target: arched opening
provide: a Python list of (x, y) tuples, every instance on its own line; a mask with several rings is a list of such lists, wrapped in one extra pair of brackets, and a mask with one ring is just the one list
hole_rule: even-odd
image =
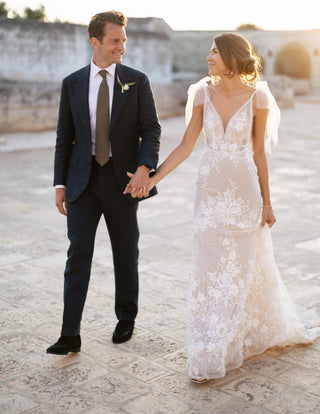
[(275, 65), (274, 72), (277, 74), (286, 75), (293, 78), (306, 79), (310, 79), (311, 75), (311, 62), (310, 57), (304, 45), (297, 41), (293, 41), (283, 46), (280, 51), (279, 51), (275, 60)]

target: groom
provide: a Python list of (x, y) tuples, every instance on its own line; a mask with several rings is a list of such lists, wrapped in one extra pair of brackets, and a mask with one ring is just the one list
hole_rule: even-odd
[[(121, 343), (131, 339), (138, 308), (138, 244), (139, 232), (137, 220), (138, 200), (157, 194), (155, 188), (147, 192), (149, 171), (157, 167), (161, 132), (150, 83), (145, 74), (121, 64), (126, 42), (126, 17), (120, 12), (110, 11), (97, 14), (90, 21), (88, 29), (93, 55), (91, 63), (63, 80), (61, 93), (54, 166), (54, 184), (56, 188), (56, 205), (60, 213), (67, 216), (68, 236), (70, 243), (64, 276), (64, 309), (61, 336), (58, 341), (47, 349), (47, 353), (62, 355), (81, 351), (80, 324), (88, 288), (96, 229), (102, 214), (105, 219), (112, 247), (115, 279), (115, 311), (118, 322), (112, 337), (113, 343)], [(129, 182), (137, 194), (137, 198), (122, 194), (129, 180), (127, 172), (134, 173)]]

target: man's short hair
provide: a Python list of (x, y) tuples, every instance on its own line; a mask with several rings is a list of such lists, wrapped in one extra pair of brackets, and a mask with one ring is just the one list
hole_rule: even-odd
[(97, 14), (92, 17), (88, 26), (89, 38), (95, 37), (101, 42), (105, 34), (105, 27), (106, 23), (112, 23), (118, 25), (122, 27), (126, 27), (127, 22), (127, 18), (125, 17), (123, 13), (112, 10), (113, 11), (102, 12)]

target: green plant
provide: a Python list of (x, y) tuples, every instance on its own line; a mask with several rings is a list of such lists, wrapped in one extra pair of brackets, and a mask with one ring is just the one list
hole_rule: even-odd
[(8, 13), (9, 11), (5, 2), (0, 2), (0, 16), (7, 17), (8, 15)]
[(28, 7), (27, 6), (24, 10), (24, 18), (33, 20), (44, 21), (46, 17), (45, 10), (45, 6), (41, 4), (38, 9), (32, 9)]

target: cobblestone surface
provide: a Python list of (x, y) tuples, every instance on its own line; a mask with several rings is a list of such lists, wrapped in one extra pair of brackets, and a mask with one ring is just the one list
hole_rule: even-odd
[[(185, 301), (191, 246), (194, 181), (202, 145), (201, 139), (190, 158), (164, 181), (159, 184), (159, 196), (140, 204), (139, 215), (141, 232), (140, 251), (140, 309), (133, 337), (128, 343), (115, 346), (110, 341), (116, 321), (113, 309), (114, 286), (110, 246), (102, 220), (98, 230), (91, 282), (82, 325), (83, 352), (60, 357), (45, 354), (46, 348), (59, 337), (62, 312), (63, 273), (67, 247), (65, 218), (55, 211), (52, 183), (54, 131), (37, 134), (18, 134), (0, 137), (0, 180), (1, 184), (0, 235), (1, 318), (0, 323), (0, 412), (8, 414), (30, 413), (37, 414), (67, 413), (121, 414), (198, 414), (202, 413), (223, 414), (311, 414), (320, 412), (320, 343), (277, 350), (272, 349), (245, 362), (242, 367), (227, 374), (225, 378), (198, 385), (191, 383), (186, 374), (185, 329)], [(269, 158), (272, 199), (279, 220), (273, 231), (276, 258), (284, 280), (302, 315), (308, 319), (320, 316), (320, 275), (319, 264), (320, 242), (320, 141), (319, 102), (298, 98), (295, 108), (283, 110), (279, 145)], [(183, 117), (163, 120), (162, 159), (166, 156), (182, 137), (184, 126)]]

